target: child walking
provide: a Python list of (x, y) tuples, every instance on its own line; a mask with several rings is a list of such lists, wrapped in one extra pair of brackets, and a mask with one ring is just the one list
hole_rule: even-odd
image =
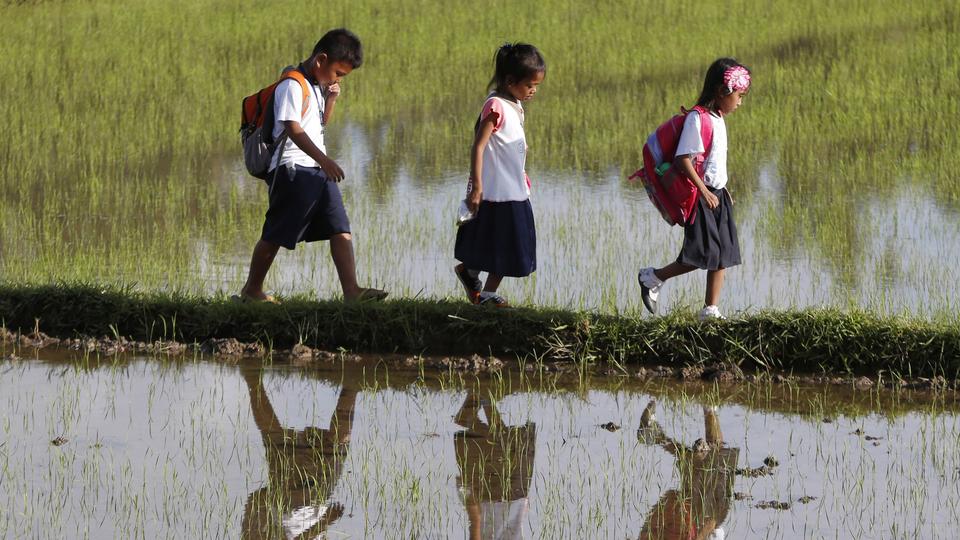
[[(726, 188), (728, 178), (726, 165), (727, 137), (724, 117), (734, 112), (740, 105), (750, 86), (751, 80), (750, 70), (732, 58), (719, 58), (707, 69), (703, 89), (696, 104), (710, 111), (709, 117), (713, 124), (713, 136), (711, 148), (705, 149), (701, 135), (700, 114), (694, 112), (686, 116), (676, 152), (675, 165), (694, 182), (700, 192), (695, 219), (684, 227), (684, 243), (676, 261), (658, 269), (651, 267), (641, 269), (638, 276), (644, 306), (652, 313), (657, 313), (658, 297), (664, 281), (700, 268), (707, 270), (706, 289), (704, 306), (698, 316), (700, 320), (724, 318), (718, 306), (726, 268), (740, 264), (741, 258), (737, 231), (732, 212), (732, 199)], [(702, 179), (697, 173), (692, 160), (706, 151), (707, 155), (704, 163)]]
[[(516, 43), (501, 45), (495, 56), (495, 72), (488, 88), (494, 89), (486, 99), (476, 125), (471, 157), (471, 173), (467, 188), (466, 206), (473, 217), (460, 225), (456, 236), (455, 257), (460, 263), (453, 268), (471, 303), (508, 308), (508, 301), (496, 292), (504, 277), (525, 277), (536, 270), (536, 235), (534, 217), (529, 199), (530, 183), (525, 171), (526, 144), (522, 102), (532, 99), (545, 76), (546, 66), (543, 56), (532, 44)], [(486, 282), (482, 284), (479, 277), (480, 272), (487, 272)]]
[(351, 230), (338, 184), (345, 176), (340, 166), (326, 155), (324, 140), (325, 125), (330, 119), (340, 88), (341, 80), (362, 64), (362, 46), (358, 37), (345, 28), (328, 31), (317, 43), (311, 56), (296, 68), (309, 83), (309, 99), (305, 100), (299, 83), (293, 79), (284, 80), (275, 88), (273, 137), (275, 141), (287, 136), (274, 153), (270, 167), (271, 183), (268, 208), (260, 239), (254, 248), (247, 280), (237, 298), (244, 301), (277, 302), (274, 298), (263, 292), (264, 279), (281, 246), (289, 250), (295, 249), (297, 243), (329, 240), (331, 255), (338, 274), (345, 300), (381, 300), (388, 294), (384, 291), (360, 287), (357, 282)]

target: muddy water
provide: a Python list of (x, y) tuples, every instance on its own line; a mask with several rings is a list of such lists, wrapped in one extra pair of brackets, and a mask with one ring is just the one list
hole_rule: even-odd
[(629, 378), (564, 376), (506, 371), (495, 376), (455, 375), (388, 369), (383, 362), (294, 366), (279, 361), (232, 364), (135, 358), (115, 361), (67, 360), (47, 351), (42, 359), (0, 361), (0, 537), (97, 538), (316, 538), (325, 532), (329, 538), (709, 538), (829, 538), (956, 537), (960, 423), (954, 397), (767, 384), (722, 387), (633, 382)]

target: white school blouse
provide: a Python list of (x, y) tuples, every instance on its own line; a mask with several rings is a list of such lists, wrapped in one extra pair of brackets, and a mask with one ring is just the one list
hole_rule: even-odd
[[(725, 188), (728, 180), (727, 167), (727, 134), (724, 119), (712, 111), (709, 116), (713, 122), (713, 138), (711, 150), (707, 156), (704, 165), (703, 184), (716, 189)], [(696, 113), (687, 114), (675, 156), (699, 154), (704, 153), (704, 146), (701, 136), (700, 115)]]
[(485, 119), (494, 111), (498, 116), (493, 132), (483, 151), (483, 161), (481, 174), (482, 186), (482, 199), (490, 202), (523, 201), (528, 200), (530, 192), (525, 173), (525, 160), (527, 148), (523, 124), (523, 110), (521, 104), (506, 100), (491, 94), (484, 104), (480, 119)]

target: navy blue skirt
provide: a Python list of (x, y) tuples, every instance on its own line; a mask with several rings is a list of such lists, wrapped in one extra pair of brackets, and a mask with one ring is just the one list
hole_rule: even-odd
[(717, 208), (711, 210), (702, 199), (698, 198), (697, 213), (694, 223), (684, 226), (684, 244), (676, 261), (682, 264), (708, 270), (718, 270), (741, 264), (741, 255), (736, 225), (734, 221), (730, 196), (724, 188), (717, 190), (707, 187), (720, 200)]
[(534, 217), (530, 200), (500, 202), (482, 201), (475, 218), (465, 223), (458, 228), (455, 247), (455, 258), (463, 263), (470, 270), (482, 271), (505, 277), (525, 277), (536, 270), (536, 234)]

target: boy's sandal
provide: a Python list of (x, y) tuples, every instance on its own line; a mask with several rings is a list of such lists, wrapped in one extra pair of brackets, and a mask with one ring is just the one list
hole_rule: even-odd
[(271, 295), (266, 295), (262, 298), (257, 298), (241, 293), (239, 294), (235, 294), (230, 297), (231, 301), (238, 303), (266, 303), (278, 305), (281, 302)]
[(353, 302), (382, 301), (387, 297), (389, 293), (385, 291), (373, 288), (360, 288), (360, 293), (355, 297), (348, 300)]

